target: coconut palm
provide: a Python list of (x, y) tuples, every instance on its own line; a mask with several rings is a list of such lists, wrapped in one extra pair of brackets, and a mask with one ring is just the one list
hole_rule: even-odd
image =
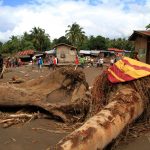
[(81, 26), (76, 23), (71, 24), (73, 25), (68, 25), (68, 27), (69, 29), (65, 31), (66, 33), (66, 35), (65, 35), (67, 39), (71, 42), (71, 44), (77, 47), (77, 48), (81, 45), (82, 45), (83, 42), (85, 38), (85, 32), (84, 32), (82, 27), (79, 27)]
[(45, 30), (38, 27), (39, 28), (34, 27), (30, 32), (31, 32), (31, 35), (34, 46), (36, 49), (42, 51), (42, 49), (44, 45), (45, 37), (49, 38), (47, 37), (49, 36), (45, 34)]

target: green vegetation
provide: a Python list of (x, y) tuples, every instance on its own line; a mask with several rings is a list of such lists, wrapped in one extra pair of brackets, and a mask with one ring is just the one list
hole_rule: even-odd
[[(75, 23), (71, 24), (73, 25), (68, 25), (66, 32), (65, 30), (65, 35), (57, 39), (55, 39), (52, 41), (51, 42), (50, 37), (46, 32), (45, 34), (45, 30), (38, 27), (33, 27), (29, 33), (26, 32), (22, 35), (16, 36), (12, 35), (9, 40), (4, 43), (0, 42), (0, 52), (2, 53), (11, 54), (15, 53), (19, 51), (25, 50), (32, 49), (39, 51), (43, 51), (48, 50), (53, 48), (53, 46), (58, 44), (63, 43), (69, 44), (74, 46), (77, 47), (78, 50), (83, 49), (89, 50), (93, 49), (92, 50), (98, 49), (96, 50), (107, 50), (107, 48), (112, 47), (116, 48), (129, 50), (133, 50), (134, 48), (131, 42), (124, 38), (112, 39), (106, 38), (100, 35), (96, 36), (92, 36), (88, 37), (83, 30), (83, 29), (79, 24)], [(148, 26), (147, 26), (148, 28), (150, 27)]]
[(147, 31), (149, 28), (150, 30), (150, 24), (149, 24), (145, 27)]
[(69, 29), (65, 31), (66, 33), (66, 35), (65, 35), (67, 39), (68, 39), (70, 43), (79, 49), (79, 47), (83, 44), (85, 37), (85, 32), (84, 32), (82, 27), (80, 27), (80, 25), (76, 23), (71, 24), (73, 25), (68, 25), (68, 27)]

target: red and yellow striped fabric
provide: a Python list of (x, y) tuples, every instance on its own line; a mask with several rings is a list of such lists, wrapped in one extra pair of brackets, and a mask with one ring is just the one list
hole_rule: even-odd
[(147, 76), (149, 76), (150, 74), (150, 65), (144, 63), (127, 57), (123, 57), (122, 59), (118, 61), (112, 66), (108, 68), (108, 78), (110, 81), (110, 82), (114, 83), (130, 81), (136, 79), (141, 78)]

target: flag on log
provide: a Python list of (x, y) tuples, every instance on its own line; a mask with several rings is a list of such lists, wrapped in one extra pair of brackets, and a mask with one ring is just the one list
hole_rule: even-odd
[(108, 78), (110, 82), (114, 83), (130, 81), (136, 79), (141, 78), (147, 76), (149, 76), (150, 74), (150, 65), (147, 64), (133, 59), (127, 57), (123, 57), (122, 59), (118, 61), (114, 64), (108, 68)]

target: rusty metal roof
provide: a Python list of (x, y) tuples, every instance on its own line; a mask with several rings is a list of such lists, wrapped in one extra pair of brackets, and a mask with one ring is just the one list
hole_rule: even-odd
[(21, 56), (22, 55), (30, 55), (34, 54), (34, 50), (23, 50), (25, 51), (21, 51), (16, 54), (19, 55)]
[(148, 31), (141, 31), (139, 32), (145, 35), (150, 36), (150, 30)]
[(137, 35), (148, 36), (149, 38), (150, 34), (150, 30), (145, 30), (143, 31), (134, 31), (133, 33), (129, 38), (130, 41), (134, 41)]

